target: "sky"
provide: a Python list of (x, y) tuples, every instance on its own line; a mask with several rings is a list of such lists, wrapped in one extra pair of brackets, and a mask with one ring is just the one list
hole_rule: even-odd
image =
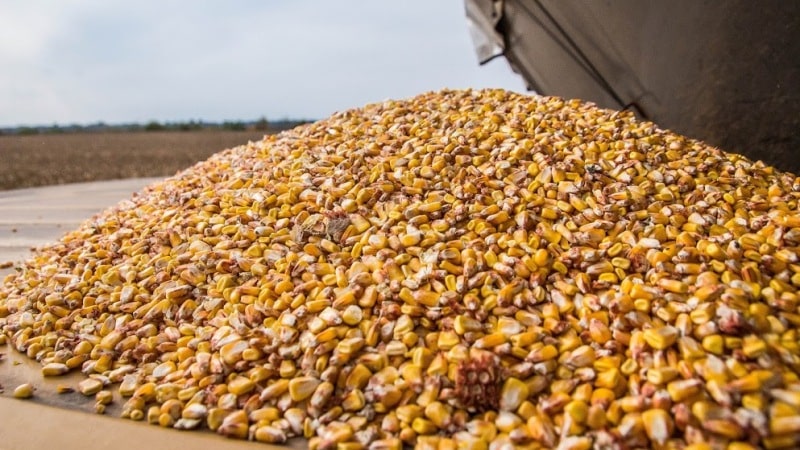
[(480, 67), (467, 30), (463, 0), (414, 0), (392, 1), (346, 0), (131, 1), (71, 0), (1, 0), (0, 5), (0, 126), (142, 122), (199, 120), (210, 121), (296, 118), (321, 119), (335, 112), (391, 98), (403, 98), (442, 88), (495, 87), (524, 92), (524, 84), (502, 57)]

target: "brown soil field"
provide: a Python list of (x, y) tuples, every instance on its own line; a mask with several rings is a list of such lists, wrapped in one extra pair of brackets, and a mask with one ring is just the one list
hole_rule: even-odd
[(170, 176), (222, 150), (262, 139), (264, 131), (239, 131), (201, 130), (185, 132), (124, 132), (4, 136), (0, 136), (0, 190), (79, 182), (140, 177)]

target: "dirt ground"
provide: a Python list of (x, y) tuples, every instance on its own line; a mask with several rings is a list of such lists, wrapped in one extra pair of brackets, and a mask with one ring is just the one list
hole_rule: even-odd
[(222, 131), (202, 130), (185, 132), (128, 132), (0, 136), (0, 190), (80, 182), (140, 177), (170, 176), (222, 150), (262, 139), (263, 131)]

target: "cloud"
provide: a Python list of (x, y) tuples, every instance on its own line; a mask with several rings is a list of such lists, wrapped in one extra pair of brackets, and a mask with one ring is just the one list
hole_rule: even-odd
[(0, 109), (0, 125), (31, 123), (111, 122), (201, 119), (209, 120), (293, 117), (321, 118), (333, 112), (388, 98), (407, 97), (423, 91), (445, 88), (494, 86), (523, 90), (523, 82), (501, 61), (479, 68), (468, 37), (461, 0), (388, 2), (308, 0), (263, 2), (251, 0), (227, 3), (213, 1), (111, 2), (75, 0), (30, 3), (11, 0), (0, 7), (0, 104), (15, 106)]

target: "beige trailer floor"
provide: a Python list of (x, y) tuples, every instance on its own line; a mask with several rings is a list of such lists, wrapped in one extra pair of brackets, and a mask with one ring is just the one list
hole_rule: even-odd
[[(119, 409), (122, 402), (118, 395), (104, 416), (93, 413), (93, 399), (84, 397), (78, 393), (57, 395), (56, 385), (65, 384), (75, 387), (81, 378), (80, 374), (72, 374), (65, 377), (45, 378), (41, 376), (40, 365), (6, 346), (0, 346), (0, 353), (6, 354), (0, 361), (0, 386), (4, 392), (0, 393), (0, 450), (57, 448), (61, 450), (113, 449), (118, 450), (175, 448), (256, 449), (282, 448), (258, 443), (229, 440), (209, 432), (184, 432), (135, 422), (119, 418)], [(135, 192), (158, 179), (147, 178), (76, 184), (6, 191), (0, 191), (0, 268), (6, 262), (24, 260), (29, 253), (30, 248), (53, 241), (96, 213), (129, 197)], [(34, 398), (28, 400), (12, 399), (12, 392), (17, 385), (27, 382), (35, 386)], [(0, 269), (0, 279), (10, 272), (13, 268)], [(305, 448), (305, 441), (297, 441), (292, 447)]]

